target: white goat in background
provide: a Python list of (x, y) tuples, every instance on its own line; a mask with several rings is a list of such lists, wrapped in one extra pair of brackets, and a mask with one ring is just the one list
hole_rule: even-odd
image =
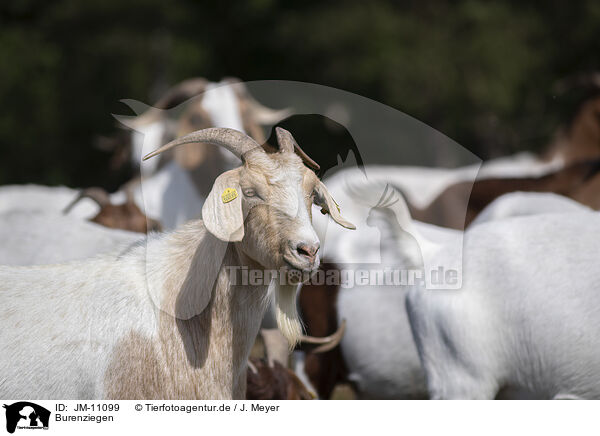
[[(349, 373), (348, 378), (354, 385), (360, 398), (393, 399), (427, 398), (425, 380), (405, 309), (405, 302), (408, 286), (400, 286), (368, 284), (355, 284), (349, 287), (343, 286), (338, 292), (337, 309), (338, 322), (346, 321), (346, 331), (341, 342), (341, 351)], [(327, 182), (329, 191), (344, 198), (341, 204), (349, 204), (344, 209), (344, 214), (359, 223), (358, 230), (343, 237), (334, 229), (328, 228), (326, 233), (319, 233), (323, 243), (323, 258), (343, 269), (356, 270), (383, 270), (387, 268), (404, 271), (423, 270), (425, 262), (429, 262), (442, 245), (460, 245), (462, 232), (413, 221), (400, 193), (378, 182), (367, 182), (353, 177), (354, 170), (339, 172)], [(365, 169), (370, 180), (370, 166)], [(325, 227), (314, 225), (318, 230)], [(315, 222), (323, 222), (315, 217)]]
[(218, 177), (203, 208), (204, 221), (192, 221), (174, 232), (149, 237), (146, 245), (140, 244), (117, 254), (104, 255), (88, 261), (41, 267), (0, 267), (0, 294), (3, 323), (10, 327), (12, 333), (1, 337), (4, 358), (0, 359), (0, 395), (9, 398), (33, 396), (37, 398), (147, 398), (163, 399), (220, 398), (244, 398), (247, 359), (268, 300), (267, 285), (249, 286), (233, 284), (229, 267), (244, 266), (255, 269), (281, 269), (289, 284), (277, 286), (278, 323), (292, 344), (301, 334), (295, 308), (298, 272), (310, 273), (318, 267), (318, 240), (310, 222), (311, 206), (313, 200), (343, 226), (353, 228), (338, 212), (336, 204), (325, 187), (293, 151), (295, 142), (289, 132), (278, 129), (279, 153), (268, 154), (253, 140), (239, 132), (228, 129), (206, 129), (172, 142), (152, 155), (189, 142), (206, 142), (225, 147), (242, 159), (243, 165)]
[[(515, 155), (497, 158), (485, 161), (480, 164), (475, 164), (454, 168), (448, 168), (417, 166), (370, 166), (369, 175), (370, 180), (380, 180), (400, 188), (412, 204), (420, 208), (425, 207), (448, 187), (456, 183), (480, 179), (500, 177), (521, 177), (540, 176), (551, 172), (563, 166), (561, 161), (544, 162), (533, 154), (523, 152)], [(354, 170), (356, 174), (353, 178), (359, 180), (362, 176), (358, 170)]]
[(473, 220), (472, 225), (485, 222), (519, 216), (533, 215), (547, 213), (570, 213), (577, 212), (592, 211), (592, 209), (576, 201), (558, 194), (538, 192), (514, 192), (500, 196), (491, 203)]
[[(402, 270), (421, 270), (426, 263), (431, 267), (451, 264), (451, 258), (459, 256), (462, 245), (462, 232), (413, 221), (400, 194), (385, 187), (382, 180), (374, 181), (370, 167), (365, 167), (369, 182), (357, 177), (354, 170), (341, 171), (325, 182), (333, 195), (349, 206), (344, 209), (344, 214), (357, 223), (365, 222), (366, 226), (359, 226), (359, 230), (343, 236), (334, 227), (321, 234), (325, 226), (317, 226), (323, 244), (324, 258), (342, 268), (359, 269), (382, 269), (386, 267)], [(428, 393), (424, 374), (410, 328), (405, 302), (410, 286), (357, 285), (339, 290), (337, 308), (338, 320), (346, 319), (347, 323), (346, 332), (340, 344), (349, 375), (361, 398), (426, 398)], [(521, 215), (535, 215), (545, 220), (545, 214), (585, 211), (590, 209), (571, 200), (554, 194), (536, 193), (512, 193), (500, 197), (482, 212), (480, 221), (502, 220)], [(522, 392), (502, 392), (507, 397), (522, 396)], [(433, 293), (456, 292), (460, 291), (424, 291)], [(360, 246), (360, 257), (353, 249)], [(315, 223), (324, 224), (316, 216)]]
[[(162, 166), (152, 161), (141, 163), (141, 156), (155, 149), (165, 138), (172, 139), (200, 128), (213, 127), (225, 127), (248, 133), (259, 143), (264, 143), (265, 137), (260, 124), (273, 124), (291, 113), (286, 109), (277, 111), (266, 108), (254, 100), (241, 82), (231, 79), (214, 84), (201, 79), (192, 79), (182, 83), (173, 89), (153, 108), (149, 108), (139, 117), (117, 117), (125, 124), (137, 130), (134, 134), (132, 161), (136, 166), (141, 164), (142, 184), (134, 193), (138, 204), (143, 204), (146, 215), (160, 220), (165, 228), (172, 229), (190, 219), (199, 217), (204, 200), (217, 175), (238, 165), (239, 160), (227, 150), (206, 144), (176, 150), (171, 157), (167, 156)], [(184, 111), (175, 124), (169, 118), (169, 112), (166, 108), (185, 97), (192, 99), (186, 102)]]
[(143, 234), (116, 229), (109, 229), (103, 226), (73, 217), (37, 211), (14, 210), (0, 214), (0, 265), (11, 265), (20, 266), (50, 264), (60, 263), (88, 258), (103, 253), (116, 252), (142, 239)]
[[(415, 287), (408, 292), (407, 307), (412, 329), (426, 375), (428, 390), (433, 399), (492, 399), (502, 392), (523, 393), (532, 398), (600, 398), (600, 293), (600, 271), (597, 266), (598, 238), (600, 231), (600, 216), (595, 211), (527, 216), (479, 224), (465, 232), (464, 245), (463, 286), (457, 290), (436, 291)], [(451, 251), (443, 250), (437, 255), (444, 257), (454, 255)]]
[[(141, 164), (141, 155), (157, 148), (162, 143), (200, 128), (211, 127), (226, 127), (250, 132), (259, 143), (264, 142), (264, 134), (260, 125), (271, 125), (290, 114), (287, 109), (277, 111), (264, 107), (255, 101), (241, 82), (231, 79), (212, 84), (204, 79), (190, 79), (174, 87), (153, 108), (127, 102), (144, 113), (138, 117), (118, 117), (121, 121), (133, 128), (131, 160), (135, 168), (140, 167), (142, 176), (142, 184), (129, 183), (135, 202), (147, 216), (160, 222), (165, 229), (172, 229), (189, 220), (200, 216), (204, 200), (217, 175), (237, 165), (240, 161), (229, 151), (206, 144), (201, 144), (182, 150), (176, 150), (161, 160), (148, 161)], [(0, 213), (11, 210), (34, 210), (61, 213), (78, 194), (77, 190), (64, 187), (49, 187), (34, 185), (15, 185), (0, 187)], [(83, 219), (90, 219), (98, 213), (100, 207), (91, 200), (83, 199), (68, 214)], [(168, 118), (167, 107), (185, 102), (191, 98), (177, 122)], [(111, 195), (112, 204), (123, 204), (127, 198), (126, 192), (122, 189)]]

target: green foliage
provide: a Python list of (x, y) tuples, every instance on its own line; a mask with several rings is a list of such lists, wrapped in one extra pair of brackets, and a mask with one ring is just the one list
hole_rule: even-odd
[(95, 136), (112, 134), (118, 128), (110, 113), (127, 113), (118, 100), (131, 97), (151, 104), (170, 84), (197, 75), (214, 80), (233, 75), (245, 80), (278, 79), (306, 81), (337, 87), (375, 99), (416, 117), (484, 157), (541, 147), (564, 115), (553, 94), (556, 81), (573, 73), (600, 68), (600, 4), (592, 0), (538, 4), (512, 0), (483, 2), (474, 0), (417, 2), (381, 0), (365, 1), (234, 0), (227, 2), (136, 0), (126, 2), (115, 0), (4, 0), (0, 6), (0, 102), (0, 184), (31, 182), (79, 186), (98, 185), (114, 189), (122, 180), (108, 173), (108, 155), (92, 147)]

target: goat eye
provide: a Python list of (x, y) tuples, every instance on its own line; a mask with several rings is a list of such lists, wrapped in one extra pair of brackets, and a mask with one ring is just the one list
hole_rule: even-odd
[(256, 191), (255, 190), (251, 188), (246, 188), (248, 189), (244, 189), (243, 192), (246, 197), (253, 197), (257, 195)]

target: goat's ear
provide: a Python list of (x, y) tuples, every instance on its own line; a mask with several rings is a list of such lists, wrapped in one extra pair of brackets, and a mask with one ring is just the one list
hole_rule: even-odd
[(202, 208), (202, 215), (205, 226), (209, 232), (222, 241), (231, 242), (241, 241), (244, 235), (242, 204), (241, 190), (239, 184), (239, 175), (240, 169), (238, 168), (224, 173), (217, 178)]
[(356, 229), (355, 225), (345, 219), (341, 216), (340, 209), (338, 205), (332, 197), (325, 186), (320, 180), (315, 187), (315, 204), (321, 207), (321, 212), (325, 214), (328, 213), (336, 223), (344, 227), (352, 230)]

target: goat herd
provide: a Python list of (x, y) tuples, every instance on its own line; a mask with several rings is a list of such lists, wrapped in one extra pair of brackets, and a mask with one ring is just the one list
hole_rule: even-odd
[[(391, 399), (600, 398), (600, 270), (596, 264), (600, 243), (600, 98), (600, 78), (592, 76), (595, 91), (582, 100), (573, 119), (559, 130), (544, 156), (523, 153), (455, 169), (384, 166), (343, 169), (321, 182), (314, 171), (320, 168), (301, 148), (289, 131), (276, 127), (277, 144), (266, 144), (262, 126), (272, 126), (290, 114), (288, 110), (271, 110), (255, 100), (243, 83), (231, 78), (215, 84), (202, 79), (189, 79), (171, 89), (151, 108), (122, 122), (135, 129), (124, 142), (113, 147), (115, 155), (130, 162), (141, 173), (116, 192), (30, 185), (0, 187), (0, 316), (1, 327), (0, 396), (4, 398), (65, 399), (335, 399), (345, 384), (356, 398)], [(430, 287), (429, 272), (442, 268), (446, 274), (444, 286)], [(183, 102), (188, 102), (175, 118), (167, 114)], [(377, 281), (362, 275), (376, 270)]]

